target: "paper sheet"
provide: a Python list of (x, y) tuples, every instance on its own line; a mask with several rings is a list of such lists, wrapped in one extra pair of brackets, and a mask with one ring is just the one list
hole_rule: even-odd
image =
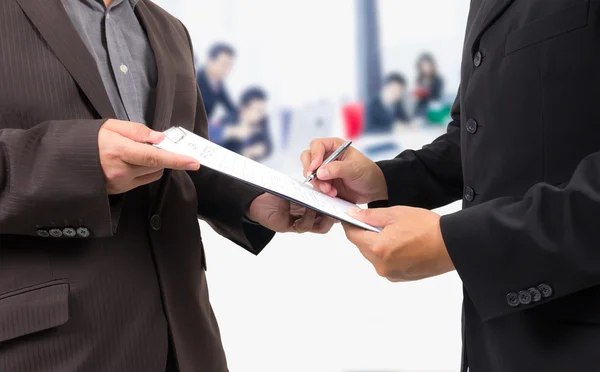
[(242, 181), (266, 191), (330, 216), (336, 219), (350, 223), (370, 231), (378, 232), (382, 230), (369, 225), (355, 219), (347, 214), (349, 207), (359, 208), (354, 204), (339, 198), (332, 198), (316, 190), (309, 184), (305, 184), (286, 175), (271, 169), (259, 163), (228, 150), (180, 127), (175, 127), (165, 131), (166, 139), (154, 146), (162, 149), (192, 157), (198, 160), (201, 165)]

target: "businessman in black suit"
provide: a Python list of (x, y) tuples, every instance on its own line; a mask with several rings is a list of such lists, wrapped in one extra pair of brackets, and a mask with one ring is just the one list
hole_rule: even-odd
[(235, 57), (235, 50), (229, 44), (217, 43), (210, 48), (207, 61), (204, 67), (197, 72), (197, 82), (201, 92), (207, 116), (210, 120), (218, 104), (223, 106), (228, 115), (236, 115), (236, 109), (225, 86), (224, 81), (231, 71)]
[[(319, 170), (316, 186), (325, 192), (379, 208), (353, 214), (364, 221), (384, 228), (380, 235), (345, 226), (347, 236), (373, 264), (379, 274), (393, 281), (410, 281), (442, 274), (456, 269), (464, 284), (463, 371), (480, 372), (596, 372), (600, 370), (600, 233), (600, 106), (600, 0), (472, 0), (463, 53), (461, 87), (446, 134), (418, 151), (405, 151), (395, 159), (374, 164), (354, 149), (347, 150), (341, 159)], [(343, 142), (339, 139), (316, 140), (302, 156), (306, 172), (318, 167), (326, 156)], [(462, 198), (464, 210), (442, 217), (428, 210)]]

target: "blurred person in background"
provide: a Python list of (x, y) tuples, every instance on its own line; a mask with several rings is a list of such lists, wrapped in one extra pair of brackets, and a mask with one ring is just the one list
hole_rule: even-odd
[(211, 132), (213, 142), (217, 143), (230, 150), (256, 161), (260, 161), (268, 157), (272, 152), (272, 145), (267, 114), (267, 95), (261, 88), (253, 87), (244, 91), (241, 95), (238, 114), (229, 116), (219, 123), (216, 130), (213, 128)]
[(409, 124), (409, 118), (406, 112), (404, 100), (407, 86), (406, 79), (400, 73), (392, 73), (385, 78), (381, 92), (378, 96), (373, 98), (367, 105), (365, 134), (384, 134), (391, 133), (396, 126)]
[(228, 115), (235, 115), (237, 110), (230, 97), (227, 89), (225, 85), (225, 81), (232, 69), (235, 58), (235, 51), (233, 47), (224, 43), (216, 43), (209, 49), (207, 59), (204, 66), (197, 73), (197, 82), (201, 92), (205, 110), (208, 118), (211, 119), (215, 110), (218, 105), (222, 105)]
[[(564, 0), (473, 0), (468, 18), (461, 71), (461, 86), (446, 133), (417, 151), (405, 151), (392, 160), (375, 163), (351, 147), (338, 160), (318, 169), (316, 187), (328, 194), (359, 203), (370, 203), (371, 210), (349, 212), (355, 218), (384, 229), (379, 234), (344, 225), (347, 236), (373, 265), (379, 275), (398, 282), (418, 280), (456, 270), (463, 283), (463, 372), (598, 372), (600, 368), (600, 234), (598, 223), (600, 211), (600, 47), (600, 1)], [(315, 140), (302, 156), (305, 173), (315, 170), (327, 156), (345, 141), (338, 139)], [(462, 199), (463, 210), (441, 217), (430, 209), (441, 207)]]
[(150, 0), (17, 0), (0, 1), (0, 197), (0, 371), (13, 372), (136, 372), (224, 372), (228, 370), (218, 325), (209, 300), (205, 257), (198, 217), (206, 221), (215, 231), (252, 253), (259, 254), (276, 232), (324, 232), (330, 228), (332, 221), (257, 190), (198, 164), (197, 160), (152, 147), (164, 139), (163, 131), (175, 124), (206, 138), (207, 120), (195, 78), (191, 43), (184, 25)]
[(419, 57), (416, 65), (417, 69), (417, 78), (416, 87), (414, 94), (416, 99), (415, 116), (421, 118), (427, 118), (429, 108), (431, 102), (440, 100), (442, 98), (443, 90), (443, 80), (438, 72), (436, 62), (432, 54), (424, 53)]

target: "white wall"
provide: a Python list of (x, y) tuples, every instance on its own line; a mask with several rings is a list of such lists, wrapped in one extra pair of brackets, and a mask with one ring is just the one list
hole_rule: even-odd
[[(411, 284), (392, 284), (380, 278), (352, 245), (346, 241), (339, 227), (328, 236), (311, 236), (279, 235), (259, 257), (254, 257), (218, 236), (206, 225), (202, 225), (208, 260), (208, 276), (212, 301), (221, 329), (232, 372), (457, 371), (460, 363), (460, 306), (462, 298), (459, 278), (455, 273)], [(162, 0), (159, 3), (179, 17), (188, 27), (199, 52), (203, 55), (207, 46), (218, 40), (231, 42), (239, 51), (238, 63), (229, 83), (234, 94), (250, 84), (262, 84), (270, 93), (272, 104), (299, 106), (323, 97), (335, 102), (356, 96), (354, 28), (354, 2), (349, 0)], [(469, 0), (381, 0), (381, 29), (385, 72), (398, 69), (414, 80), (414, 62), (420, 51), (427, 50), (436, 54), (450, 91), (458, 86), (461, 46)], [(421, 147), (423, 140), (420, 136), (416, 142), (406, 138), (408, 147)], [(455, 205), (440, 211), (444, 213), (456, 210), (459, 206)]]
[[(308, 101), (324, 98), (337, 102), (344, 98), (354, 98), (356, 94), (356, 76), (354, 0), (159, 0), (158, 3), (180, 18), (189, 29), (198, 54), (203, 57), (208, 47), (215, 41), (226, 41), (232, 43), (239, 51), (236, 67), (229, 81), (232, 92), (237, 93), (250, 84), (259, 84), (267, 88), (274, 104), (298, 106)], [(441, 70), (448, 80), (449, 91), (455, 90), (458, 85), (460, 61), (460, 48), (463, 38), (468, 1), (464, 0), (380, 0), (380, 13), (384, 71), (400, 70), (413, 80), (415, 59), (424, 50), (432, 51), (439, 58)]]

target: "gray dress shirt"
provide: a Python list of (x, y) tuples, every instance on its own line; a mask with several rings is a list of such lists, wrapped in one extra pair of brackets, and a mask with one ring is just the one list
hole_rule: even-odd
[(114, 0), (107, 10), (103, 0), (62, 0), (63, 5), (74, 26), (94, 58), (110, 100), (118, 119), (125, 120), (147, 124), (151, 124), (154, 111), (157, 74), (155, 58), (146, 34), (133, 10), (139, 0)]

